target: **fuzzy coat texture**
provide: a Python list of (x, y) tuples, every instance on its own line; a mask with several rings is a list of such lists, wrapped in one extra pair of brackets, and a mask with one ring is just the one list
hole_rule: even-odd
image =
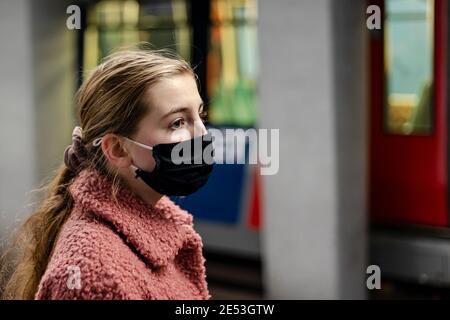
[(63, 226), (46, 270), (39, 284), (35, 299), (129, 299), (198, 300), (211, 298), (208, 290), (202, 250), (203, 246), (201, 237), (193, 229), (193, 218), (191, 214), (181, 209), (165, 196), (153, 206), (147, 204), (142, 199), (125, 187), (121, 187), (117, 195), (118, 205), (112, 198), (110, 181), (96, 170), (90, 168), (82, 170), (70, 186), (69, 190), (74, 200), (74, 205), (70, 214)]

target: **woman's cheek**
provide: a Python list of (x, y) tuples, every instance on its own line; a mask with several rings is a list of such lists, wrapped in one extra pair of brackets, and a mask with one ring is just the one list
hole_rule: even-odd
[(152, 155), (152, 151), (150, 150), (140, 150), (136, 155), (134, 159), (133, 159), (135, 163), (134, 164), (141, 169), (147, 171), (153, 171), (156, 165), (156, 163)]
[(187, 140), (191, 139), (191, 135), (190, 131), (186, 128), (182, 128), (174, 130), (170, 133), (169, 141), (170, 142), (178, 142)]

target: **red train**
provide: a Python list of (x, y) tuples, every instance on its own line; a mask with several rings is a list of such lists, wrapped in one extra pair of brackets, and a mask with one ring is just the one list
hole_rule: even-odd
[(393, 1), (371, 1), (381, 8), (383, 25), (381, 29), (371, 31), (369, 49), (370, 148), (369, 153), (370, 164), (369, 179), (370, 183), (369, 206), (372, 225), (371, 250), (372, 261), (380, 265), (384, 273), (393, 277), (446, 286), (450, 285), (450, 263), (449, 154), (449, 132), (450, 128), (449, 93), (449, 4), (447, 0), (434, 0), (417, 1), (407, 0)]

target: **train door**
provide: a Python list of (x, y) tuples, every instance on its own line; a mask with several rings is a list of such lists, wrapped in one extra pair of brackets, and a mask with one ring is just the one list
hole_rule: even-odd
[(419, 225), (446, 227), (449, 223), (448, 214), (447, 125), (447, 43), (448, 31), (447, 0), (386, 0), (371, 2), (381, 7), (383, 25), (381, 30), (370, 31), (370, 79), (369, 83), (370, 101), (370, 190), (369, 201), (370, 215), (373, 222), (382, 224)]

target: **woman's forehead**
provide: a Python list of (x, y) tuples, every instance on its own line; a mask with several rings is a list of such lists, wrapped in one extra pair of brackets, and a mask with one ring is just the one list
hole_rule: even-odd
[(193, 76), (189, 74), (183, 74), (160, 80), (160, 81), (146, 90), (145, 100), (150, 108), (150, 112), (154, 115), (158, 115), (163, 116), (174, 108), (197, 108), (203, 102), (199, 94), (196, 82)]

